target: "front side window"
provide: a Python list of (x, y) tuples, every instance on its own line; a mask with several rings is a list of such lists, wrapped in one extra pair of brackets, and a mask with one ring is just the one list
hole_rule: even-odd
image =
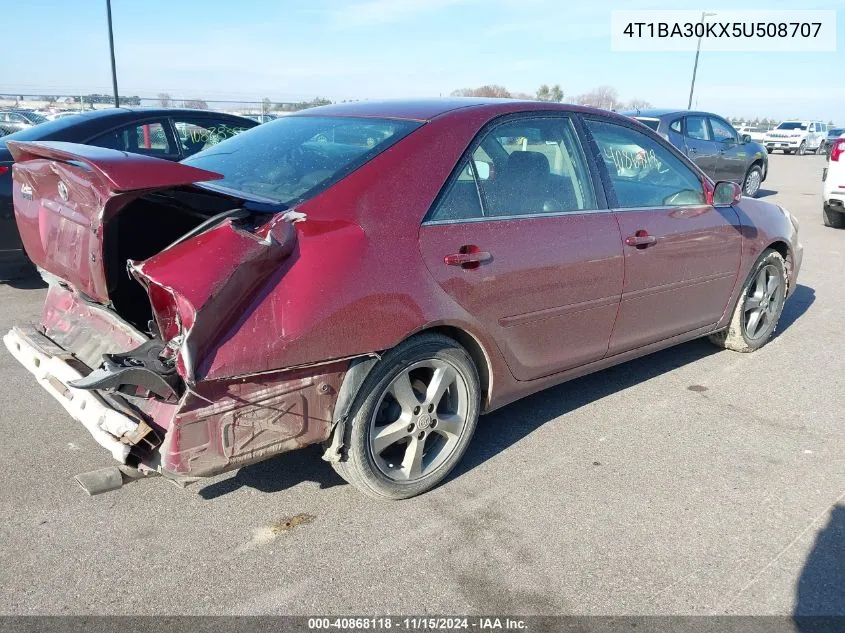
[(92, 140), (88, 144), (96, 146), (129, 152), (161, 157), (177, 154), (168, 139), (163, 122), (155, 122), (133, 124), (111, 131)]
[(259, 126), (214, 145), (184, 160), (186, 164), (222, 174), (224, 178), (208, 184), (263, 197), (290, 205), (317, 194), (361, 166), (420, 126), (420, 122), (403, 120), (322, 116), (288, 116)]
[(186, 117), (188, 118), (174, 118), (174, 125), (180, 149), (185, 156), (190, 156), (249, 129), (243, 126), (233, 125), (223, 121), (210, 119)]
[(669, 206), (683, 206), (704, 204), (705, 200), (702, 183), (697, 174), (667, 148), (643, 133), (624, 126), (603, 121), (588, 120), (587, 124), (597, 145), (609, 173), (610, 180), (616, 195), (619, 208), (651, 208)]
[(710, 117), (710, 122), (714, 140), (718, 142), (736, 142), (737, 140), (736, 134), (733, 128), (725, 122), (719, 119)]
[(472, 155), (472, 162), (463, 163), (457, 175), (428, 219), (433, 220), (456, 220), (474, 217), (497, 217), (520, 216), (560, 212), (572, 212), (595, 209), (596, 202), (584, 156), (571, 121), (564, 117), (511, 119), (495, 127), (478, 141)]
[(700, 140), (711, 140), (706, 118), (697, 116), (691, 116), (686, 118), (687, 136), (693, 139)]

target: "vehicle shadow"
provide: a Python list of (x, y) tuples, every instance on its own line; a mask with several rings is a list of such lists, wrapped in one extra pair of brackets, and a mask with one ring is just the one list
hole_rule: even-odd
[(8, 279), (4, 279), (0, 280), (0, 283), (12, 288), (24, 290), (31, 290), (47, 288), (47, 283), (35, 272), (32, 273), (25, 276), (15, 277)]
[(245, 487), (268, 493), (280, 492), (306, 481), (316, 482), (322, 490), (346, 483), (333, 469), (330, 465), (321, 459), (323, 448), (319, 445), (312, 445), (299, 450), (288, 452), (271, 459), (241, 468), (231, 477), (211, 483), (198, 490), (198, 494), (205, 500), (211, 500)]
[[(621, 390), (656, 377), (721, 351), (705, 339), (698, 339), (551, 388), (507, 406), (481, 418), (475, 435), (464, 457), (445, 481), (459, 477), (485, 462), (551, 420)], [(313, 445), (261, 462), (240, 468), (233, 476), (206, 485), (197, 492), (203, 499), (210, 500), (246, 487), (269, 493), (283, 491), (305, 481), (316, 482), (322, 490), (346, 483), (321, 458), (323, 450), (320, 445)], [(800, 284), (785, 306), (778, 330), (782, 333), (803, 315), (813, 302), (816, 295), (812, 288)]]
[[(549, 389), (514, 403), (481, 418), (475, 435), (464, 457), (446, 481), (467, 473), (549, 421), (616, 392), (646, 381), (721, 351), (706, 339), (698, 339), (585, 376)], [(804, 314), (816, 298), (812, 288), (798, 284), (795, 292), (785, 305), (778, 329), (779, 336)]]
[(759, 189), (756, 197), (759, 199), (767, 197), (778, 194), (778, 192), (773, 190), (764, 189), (760, 188), (762, 189)]
[(818, 535), (811, 551), (806, 560), (796, 586), (796, 601), (793, 615), (798, 630), (803, 632), (825, 630), (817, 627), (820, 623), (817, 616), (839, 616), (838, 621), (841, 628), (845, 623), (841, 616), (845, 616), (845, 506), (837, 504), (831, 509), (829, 522)]
[(798, 284), (792, 296), (786, 302), (781, 316), (775, 336), (779, 336), (805, 313), (815, 301), (815, 293), (814, 289), (804, 285)]

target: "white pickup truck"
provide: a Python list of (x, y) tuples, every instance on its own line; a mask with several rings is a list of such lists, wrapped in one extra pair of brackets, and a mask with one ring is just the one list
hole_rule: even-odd
[(808, 151), (818, 152), (826, 139), (827, 125), (820, 121), (796, 120), (782, 122), (774, 129), (766, 133), (762, 142), (770, 153), (777, 149), (789, 154), (795, 153), (801, 155)]

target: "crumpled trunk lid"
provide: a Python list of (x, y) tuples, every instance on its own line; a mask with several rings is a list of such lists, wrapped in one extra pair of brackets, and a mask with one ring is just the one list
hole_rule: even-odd
[(13, 169), (13, 197), (16, 219), (24, 248), (32, 261), (38, 266), (67, 282), (90, 299), (105, 304), (109, 302), (109, 292), (103, 254), (104, 224), (128, 203), (148, 192), (223, 178), (220, 174), (156, 158), (90, 146), (60, 142), (21, 142), (9, 141), (8, 146), (15, 161)]

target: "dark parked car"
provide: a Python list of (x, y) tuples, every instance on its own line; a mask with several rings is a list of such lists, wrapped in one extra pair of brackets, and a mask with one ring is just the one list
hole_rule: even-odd
[[(157, 473), (184, 483), (318, 442), (340, 475), (371, 496), (395, 499), (421, 494), (441, 481), (463, 456), (480, 415), (552, 385), (704, 335), (732, 351), (752, 352), (770, 339), (802, 264), (797, 223), (781, 206), (743, 197), (737, 183), (712, 181), (672, 145), (632, 119), (603, 111), (561, 104), (492, 100), (438, 100), (402, 102), (364, 102), (313, 108), (258, 127), (178, 163), (75, 144), (12, 142), (16, 216), (27, 251), (50, 285), (39, 327), (16, 326), (3, 338), (8, 349), (131, 475)], [(78, 476), (90, 493), (120, 486), (117, 467)], [(331, 138), (358, 138), (364, 124), (373, 143), (336, 143)]]
[(744, 195), (755, 198), (767, 176), (768, 164), (768, 153), (764, 145), (752, 140), (749, 135), (741, 135), (723, 118), (711, 113), (680, 110), (640, 110), (622, 113), (638, 120), (668, 140), (683, 152), (714, 180), (725, 180), (739, 183), (742, 187)]
[(46, 122), (47, 118), (40, 114), (31, 110), (13, 109), (0, 110), (0, 137), (11, 134), (18, 131), (31, 128), (36, 125)]
[(6, 143), (10, 141), (66, 141), (100, 146), (178, 161), (239, 132), (257, 126), (255, 121), (232, 115), (201, 110), (157, 109), (138, 109), (121, 108), (90, 111), (47, 122), (0, 138), (0, 280), (12, 277), (27, 263), (14, 221), (12, 202), (12, 157)]
[(826, 138), (823, 142), (823, 148), (820, 148), (819, 153), (824, 153), (828, 159), (830, 157), (831, 149), (835, 141), (836, 141), (843, 135), (845, 135), (845, 128), (830, 128), (827, 132)]

